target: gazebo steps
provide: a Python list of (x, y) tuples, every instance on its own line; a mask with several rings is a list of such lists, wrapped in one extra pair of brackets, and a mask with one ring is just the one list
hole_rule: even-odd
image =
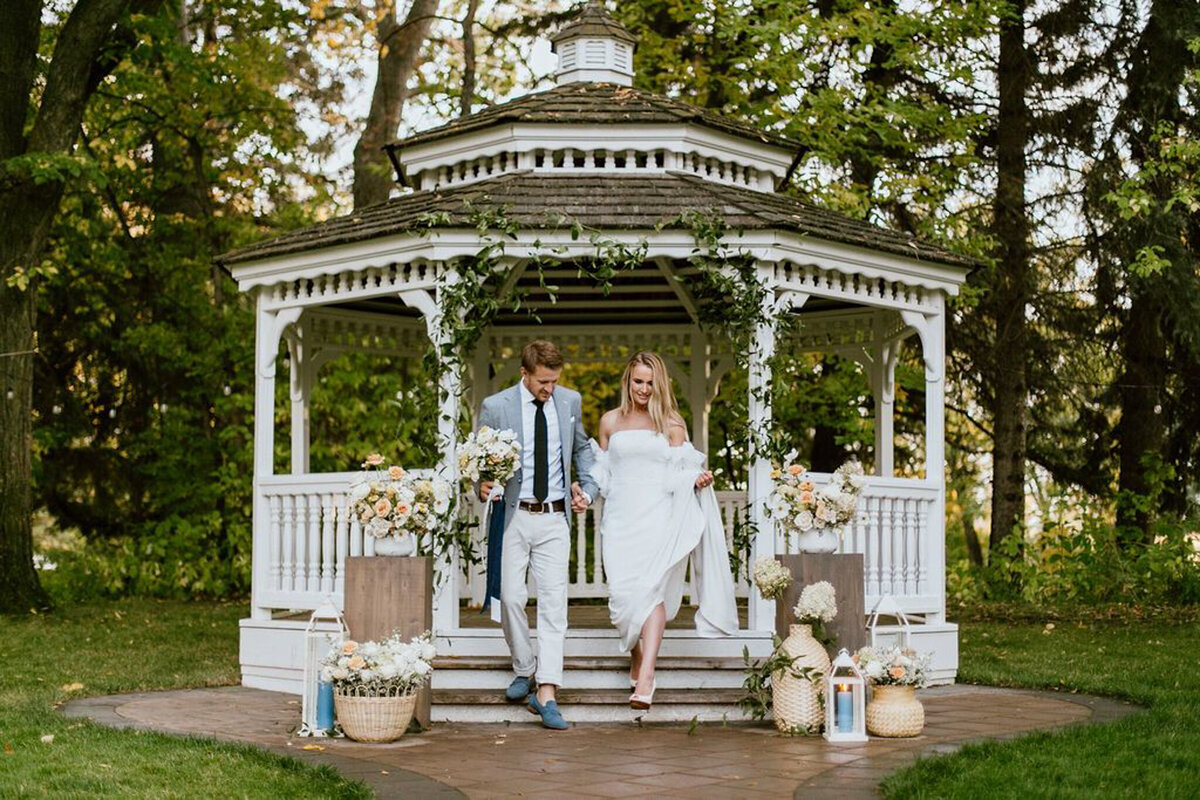
[[(656, 679), (659, 691), (713, 691), (740, 690), (744, 677), (745, 665), (741, 658), (698, 656), (667, 656), (657, 660)], [(434, 660), (433, 691), (455, 692), (481, 690), (499, 696), (512, 679), (513, 673), (510, 658), (506, 657), (444, 657)], [(628, 697), (628, 657), (613, 657), (567, 656), (564, 661), (564, 691), (589, 692), (616, 692)]]
[[(693, 720), (704, 722), (741, 721), (747, 719), (736, 703), (743, 693), (740, 689), (726, 688), (719, 689), (663, 688), (660, 674), (659, 687), (655, 693), (653, 707), (642, 722), (685, 722)], [(537, 717), (529, 712), (525, 703), (511, 703), (504, 700), (502, 687), (498, 689), (455, 690), (435, 689), (433, 693), (432, 718), (435, 722), (490, 722), (537, 723)], [(565, 717), (572, 722), (631, 722), (634, 715), (628, 704), (629, 690), (627, 686), (620, 689), (584, 689), (562, 688), (558, 694), (558, 701)]]

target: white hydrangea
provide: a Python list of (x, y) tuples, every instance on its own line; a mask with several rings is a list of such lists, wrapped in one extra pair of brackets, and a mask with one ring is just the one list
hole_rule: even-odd
[(793, 610), (795, 617), (802, 623), (829, 622), (836, 616), (837, 612), (834, 587), (828, 581), (821, 581), (816, 583), (805, 586), (797, 603)]
[(777, 599), (782, 596), (792, 581), (792, 576), (789, 570), (779, 561), (769, 556), (758, 559), (754, 567), (754, 582), (760, 593), (766, 599)]

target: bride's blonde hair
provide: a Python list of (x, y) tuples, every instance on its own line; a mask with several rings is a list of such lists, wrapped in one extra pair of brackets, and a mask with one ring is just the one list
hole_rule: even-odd
[(661, 434), (666, 435), (669, 424), (673, 422), (682, 423), (669, 374), (663, 361), (657, 354), (647, 351), (642, 351), (634, 354), (627, 363), (621, 381), (621, 395), (619, 411), (622, 416), (632, 413), (635, 408), (631, 393), (632, 372), (638, 366), (646, 366), (652, 371), (651, 396), (647, 405), (655, 430)]

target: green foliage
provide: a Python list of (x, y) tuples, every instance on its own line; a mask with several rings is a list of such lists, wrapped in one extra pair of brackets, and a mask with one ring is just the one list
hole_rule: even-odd
[(1082, 614), (1068, 608), (1053, 627), (1047, 626), (1045, 612), (1014, 615), (1007, 608), (979, 607), (968, 609), (971, 618), (960, 623), (960, 682), (1097, 694), (1128, 700), (1149, 708), (1117, 721), (1030, 735), (1011, 741), (970, 744), (953, 754), (923, 759), (912, 767), (888, 777), (880, 788), (888, 798), (928, 797), (951, 798), (1063, 796), (1082, 797), (1182, 797), (1194, 794), (1195, 775), (1200, 772), (1200, 680), (1191, 662), (1183, 663), (1180, 656), (1200, 649), (1200, 630), (1194, 613), (1150, 614), (1145, 606), (1113, 606), (1105, 616)]
[(240, 604), (129, 600), (60, 606), (53, 616), (0, 617), (0, 646), (6, 654), (27, 654), (0, 662), (0, 729), (3, 733), (4, 769), (0, 771), (0, 795), (7, 797), (151, 797), (203, 795), (212, 798), (367, 798), (373, 796), (363, 784), (346, 780), (329, 767), (313, 767), (249, 746), (133, 730), (120, 730), (64, 716), (57, 709), (62, 703), (79, 696), (230, 685), (238, 683), (238, 619), (246, 609)]
[[(770, 656), (761, 660), (751, 660), (747, 646), (743, 648), (743, 661), (746, 666), (743, 684), (744, 696), (738, 700), (738, 707), (753, 720), (763, 720), (773, 709), (772, 680), (787, 674), (794, 678), (820, 684), (824, 678), (823, 673), (810, 667), (795, 667), (795, 657), (790, 656), (782, 646), (782, 641), (777, 635), (773, 640), (773, 650)], [(808, 735), (820, 732), (803, 728), (795, 728), (786, 732), (786, 735)], [(823, 703), (823, 692), (817, 695)]]

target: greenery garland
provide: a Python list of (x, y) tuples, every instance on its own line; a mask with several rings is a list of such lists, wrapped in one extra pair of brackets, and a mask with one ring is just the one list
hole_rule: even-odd
[[(507, 206), (478, 205), (463, 201), (468, 220), (477, 233), (482, 245), (475, 253), (456, 262), (453, 281), (443, 274), (437, 289), (437, 301), (441, 316), (436, 337), (425, 359), (439, 386), (447, 370), (464, 371), (470, 354), (502, 310), (521, 311), (525, 306), (525, 291), (509, 278), (516, 264), (504, 269), (507, 242), (515, 241), (522, 226), (510, 219)], [(770, 290), (752, 254), (730, 250), (724, 240), (729, 230), (725, 219), (715, 210), (692, 210), (659, 225), (658, 229), (681, 224), (691, 231), (695, 247), (688, 261), (695, 269), (676, 277), (697, 298), (698, 322), (705, 331), (729, 339), (740, 367), (749, 368), (758, 328), (766, 323), (777, 337), (788, 317), (763, 311), (770, 308)], [(537, 286), (555, 300), (558, 288), (547, 281), (546, 271), (568, 264), (576, 268), (578, 276), (590, 278), (606, 298), (619, 275), (644, 265), (649, 244), (643, 238), (635, 247), (605, 237), (602, 231), (559, 216), (548, 230), (569, 230), (573, 242), (586, 236), (596, 250), (592, 258), (569, 258), (564, 246), (545, 246), (539, 238), (533, 242), (523, 272), (537, 277)], [(444, 556), (457, 549), (464, 571), (481, 560), (473, 541), (474, 523), (459, 510), (447, 535), (434, 544), (433, 556)], [(789, 444), (773, 426), (747, 424), (745, 440), (749, 453), (777, 458)], [(748, 574), (750, 550), (758, 528), (747, 518), (735, 526), (731, 561), (735, 575)], [(444, 211), (422, 215), (413, 233), (423, 233), (452, 224), (452, 215)], [(771, 385), (752, 389), (758, 401), (767, 402)], [(780, 357), (772, 356), (764, 365), (773, 372)]]

